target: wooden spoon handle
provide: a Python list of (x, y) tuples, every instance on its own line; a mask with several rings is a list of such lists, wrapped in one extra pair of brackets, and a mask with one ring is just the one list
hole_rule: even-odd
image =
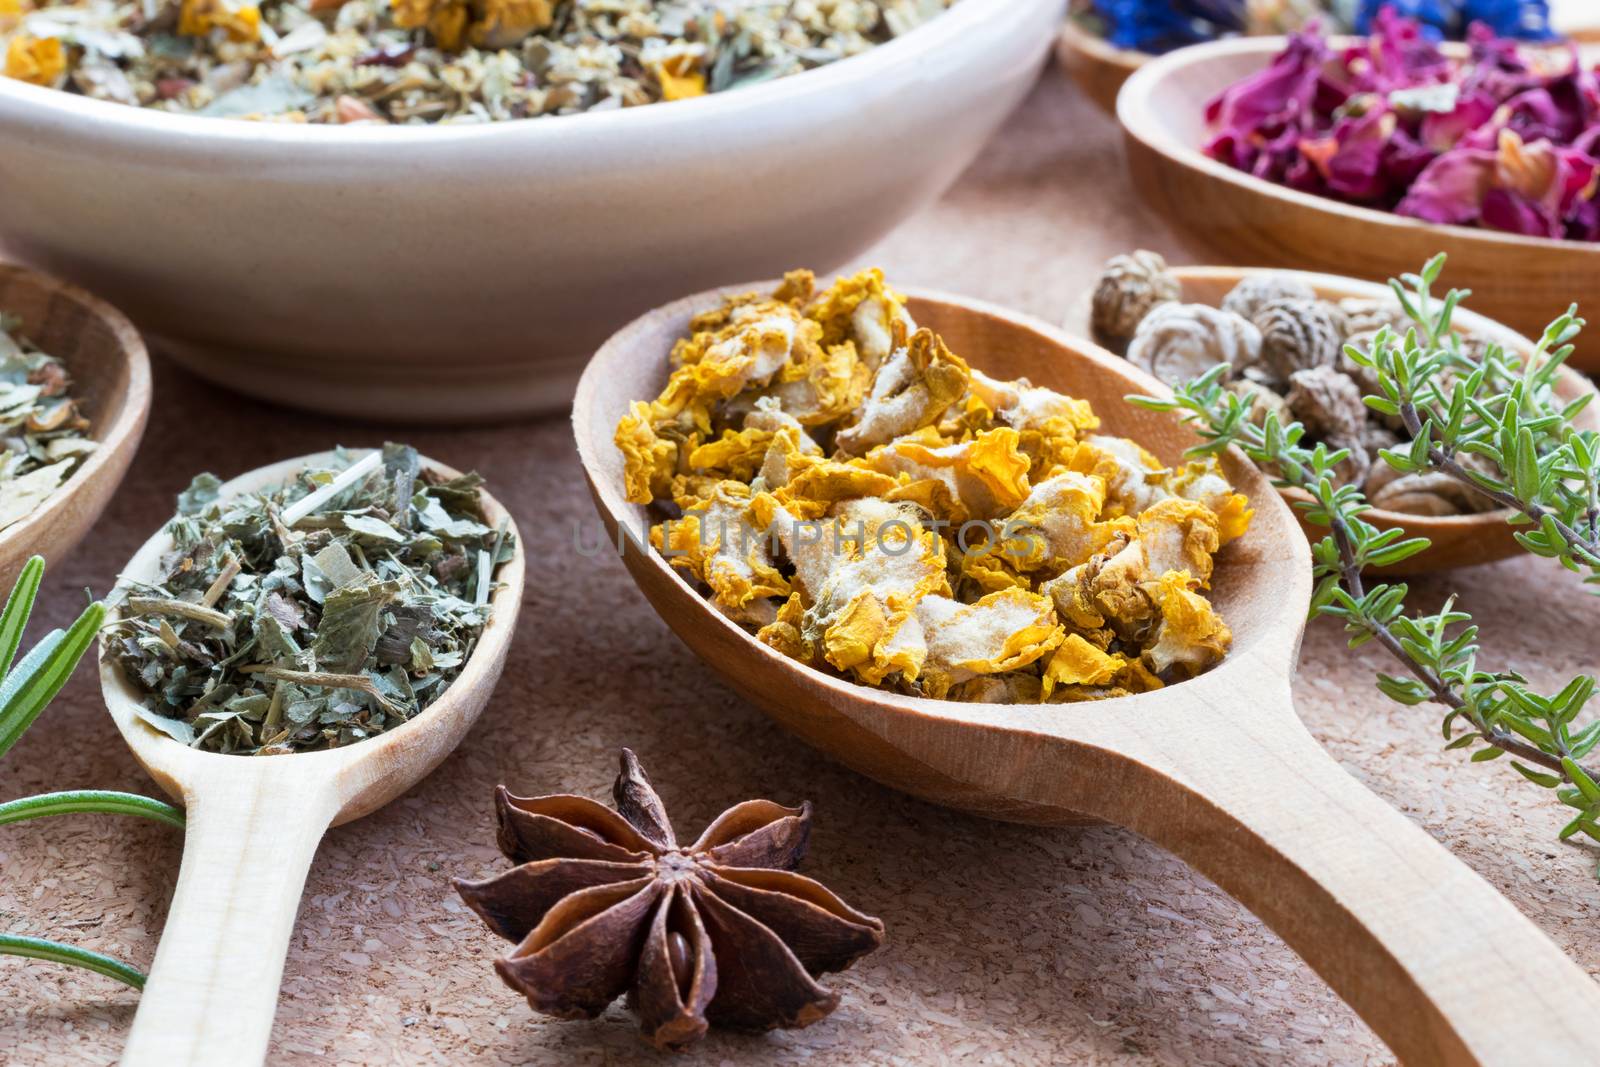
[(121, 1061), (124, 1067), (185, 1067), (209, 1064), (259, 1065), (265, 1058), (289, 941), (305, 879), (318, 844), (339, 808), (338, 797), (330, 783), (312, 776), (283, 775), (271, 764), (303, 757), (228, 757), (228, 764), (196, 785), (188, 798), (185, 852), (167, 923)]
[[(1135, 752), (1112, 756), (1107, 770), (1118, 779), (1058, 800), (1132, 828), (1176, 853), (1261, 917), (1344, 998), (1407, 1065), (1600, 1063), (1600, 987), (1511, 903), (1423, 830), (1346, 774), (1297, 722), (1286, 690), (1277, 694), (1237, 693), (1231, 723), (1211, 737), (1171, 721), (1140, 728)], [(1211, 719), (1219, 709), (1190, 712)]]

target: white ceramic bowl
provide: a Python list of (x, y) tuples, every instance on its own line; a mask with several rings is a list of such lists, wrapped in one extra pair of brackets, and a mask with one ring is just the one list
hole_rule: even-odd
[(948, 187), (1033, 84), (1063, 14), (1064, 0), (966, 0), (904, 37), (831, 66), (740, 91), (619, 111), (468, 127), (382, 128), (264, 124), (176, 115), (105, 103), (0, 78), (0, 246), (6, 254), (87, 286), (124, 309), (162, 350), (207, 378), (284, 404), (347, 415), (446, 422), (564, 408), (584, 361), (613, 330), (639, 313), (682, 294), (804, 265), (828, 271), (861, 252)]

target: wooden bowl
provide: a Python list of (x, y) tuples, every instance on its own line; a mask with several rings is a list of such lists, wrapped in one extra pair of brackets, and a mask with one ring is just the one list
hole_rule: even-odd
[[(1526, 336), (1539, 336), (1547, 324), (1575, 302), (1600, 315), (1600, 244), (1535, 238), (1481, 229), (1432, 224), (1292, 190), (1249, 175), (1205, 156), (1200, 149), (1210, 134), (1203, 112), (1206, 102), (1235, 82), (1266, 67), (1286, 45), (1282, 36), (1225, 40), (1189, 47), (1151, 61), (1129, 79), (1117, 105), (1133, 181), (1149, 205), (1221, 261), (1306, 269), (1379, 281), (1417, 270), (1438, 251), (1450, 254), (1450, 274), (1457, 286), (1474, 290), (1472, 307)], [(1574, 359), (1579, 369), (1600, 369), (1600, 342), (1581, 343)]]
[(74, 548), (97, 519), (122, 480), (141, 439), (151, 404), (151, 378), (146, 348), (137, 330), (119, 311), (81, 289), (24, 267), (0, 263), (0, 311), (18, 315), (22, 334), (65, 365), (74, 381), (73, 391), (92, 423), (91, 436), (100, 444), (56, 493), (30, 515), (0, 532), (0, 598), (10, 587), (25, 560), (37, 553), (53, 565)]
[[(305, 878), (326, 829), (365, 816), (409, 789), (452, 753), (488, 703), (506, 661), (522, 600), (527, 546), (504, 507), (485, 491), (482, 501), (489, 524), (507, 523), (515, 538), (515, 554), (496, 571), (491, 615), (459, 674), (436, 700), (410, 721), (373, 738), (335, 749), (259, 758), (193, 749), (150, 726), (136, 713), (143, 699), (100, 643), (102, 694), (118, 729), (134, 755), (164, 791), (187, 810), (184, 856), (168, 917), (122, 1059), (127, 1067), (193, 1067), (260, 1063), (265, 1056), (287, 949)], [(328, 459), (325, 454), (287, 460), (243, 474), (220, 487), (224, 498), (281, 484), (307, 465)], [(173, 542), (164, 525), (119, 572), (131, 581), (155, 581)], [(451, 478), (459, 472), (424, 458), (423, 466)]]
[[(1387, 575), (1414, 575), (1488, 563), (1524, 552), (1513, 536), (1521, 528), (1509, 525), (1509, 510), (1441, 517), (1423, 516), (1375, 508), (1364, 517), (1380, 530), (1403, 528), (1409, 535), (1428, 537), (1433, 547), (1392, 568), (1380, 568), (1372, 573)], [(1382, 298), (1392, 294), (1386, 285), (1317, 273), (1256, 268), (1193, 266), (1171, 268), (1181, 285), (1183, 301), (1218, 306), (1227, 293), (1245, 277), (1263, 274), (1288, 274), (1301, 278), (1325, 299)], [(1529, 339), (1479, 314), (1463, 308), (1454, 315), (1455, 326), (1496, 337), (1504, 347), (1527, 355), (1535, 347)], [(1555, 392), (1563, 401), (1597, 393), (1590, 379), (1564, 365), (1556, 385)], [(1065, 327), (1081, 336), (1091, 338), (1090, 315), (1092, 292), (1086, 292), (1072, 307)], [(1600, 430), (1600, 400), (1595, 400), (1575, 420), (1579, 428)], [(1328, 530), (1305, 521), (1300, 507), (1294, 512), (1312, 542), (1323, 540)], [(1292, 488), (1282, 493), (1292, 503), (1309, 502), (1310, 495)]]
[[(578, 447), (601, 518), (613, 534), (626, 525), (623, 560), (650, 605), (689, 647), (739, 693), (802, 739), (881, 782), (935, 802), (1012, 821), (1059, 824), (1091, 817), (1124, 824), (1177, 854), (1261, 916), (1359, 1012), (1403, 1062), (1418, 1064), (1519, 1064), (1537, 1047), (1544, 1062), (1591, 1063), (1600, 1058), (1600, 1038), (1588, 1023), (1600, 1009), (1600, 988), (1523, 915), (1414, 823), (1367, 791), (1312, 739), (1294, 714), (1290, 686), (1311, 593), (1310, 552), (1287, 508), (1260, 472), (1234, 452), (1223, 457), (1225, 473), (1258, 510), (1249, 531), (1219, 554), (1212, 596), (1235, 633), (1230, 655), (1211, 672), (1155, 692), (1083, 705), (1000, 705), (928, 700), (858, 685), (778, 654), (712, 608), (659, 554), (635, 541), (649, 520), (643, 508), (626, 502), (614, 428), (632, 400), (656, 397), (667, 376), (667, 353), (693, 313), (716, 305), (718, 294), (709, 293), (665, 306), (625, 327), (595, 355), (579, 384), (572, 417)], [(913, 292), (910, 311), (979, 369), (1002, 378), (1022, 376), (1092, 401), (1109, 433), (1129, 435), (1169, 462), (1197, 438), (1176, 416), (1134, 408), (1121, 398), (1159, 388), (1155, 380), (1114, 356), (1051, 327), (974, 301)]]
[(1115, 114), (1118, 94), (1129, 77), (1153, 57), (1146, 53), (1115, 47), (1091, 31), (1076, 19), (1068, 17), (1058, 37), (1055, 53), (1059, 65), (1094, 102), (1109, 114)]

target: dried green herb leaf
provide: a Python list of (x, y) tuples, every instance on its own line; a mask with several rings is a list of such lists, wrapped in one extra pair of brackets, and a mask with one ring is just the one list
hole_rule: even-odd
[(336, 673), (352, 673), (361, 668), (371, 657), (383, 631), (382, 614), (385, 607), (401, 593), (401, 583), (380, 581), (370, 573), (363, 572), (360, 577), (338, 588), (326, 598), (312, 649), (318, 668)]
[(41, 351), (19, 333), (17, 320), (0, 312), (0, 531), (31, 515), (67, 481), (96, 446), (88, 436), (90, 425), (70, 395), (72, 382), (64, 365)]
[(406, 722), (438, 698), (466, 662), (489, 615), (489, 605), (477, 602), (481, 558), (509, 559), (508, 538), (485, 523), (477, 476), (439, 480), (422, 471), (415, 450), (393, 444), (371, 459), (339, 452), (326, 468), (303, 470), (282, 487), (222, 500), (216, 480), (203, 475), (180, 499), (180, 513), (167, 525), (175, 546), (163, 563), (159, 585), (119, 591), (123, 617), (107, 634), (107, 649), (145, 699), (144, 719), (175, 738), (206, 750), (252, 754), (333, 748), (371, 737)]
[(177, 513), (184, 515), (196, 515), (217, 500), (222, 483), (214, 474), (202, 473), (194, 478), (188, 488), (178, 496)]

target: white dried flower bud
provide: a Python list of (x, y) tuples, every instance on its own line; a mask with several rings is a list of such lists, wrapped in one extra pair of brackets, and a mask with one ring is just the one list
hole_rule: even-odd
[(1339, 301), (1337, 305), (1346, 318), (1348, 335), (1372, 335), (1385, 325), (1401, 337), (1414, 325), (1395, 297), (1374, 298), (1346, 298)]
[(1221, 307), (1252, 321), (1266, 305), (1283, 300), (1316, 300), (1318, 295), (1308, 283), (1292, 275), (1274, 273), (1250, 275), (1238, 283), (1223, 299)]
[(1324, 301), (1294, 299), (1274, 302), (1262, 307), (1252, 320), (1262, 334), (1260, 369), (1269, 381), (1286, 383), (1295, 372), (1316, 367), (1337, 367), (1342, 353), (1346, 330), (1343, 315), (1335, 306)]
[(1366, 426), (1366, 410), (1359, 387), (1347, 376), (1332, 367), (1318, 366), (1294, 372), (1290, 378), (1290, 389), (1285, 399), (1290, 410), (1314, 438), (1324, 440), (1336, 437), (1345, 440), (1360, 439)]
[(1286, 425), (1294, 419), (1283, 396), (1265, 384), (1248, 379), (1242, 378), (1229, 383), (1227, 387), (1231, 392), (1251, 400), (1250, 421), (1258, 426), (1264, 426), (1269, 415), (1275, 414), (1280, 425)]
[(1318, 366), (1294, 372), (1290, 380), (1291, 386), (1285, 402), (1294, 417), (1304, 425), (1309, 435), (1332, 449), (1348, 449), (1351, 455), (1339, 465), (1340, 482), (1344, 484), (1360, 484), (1365, 480), (1372, 463), (1371, 453), (1366, 445), (1367, 419), (1360, 389), (1349, 377), (1328, 366)]
[(1192, 380), (1219, 364), (1241, 367), (1259, 360), (1262, 339), (1260, 331), (1248, 321), (1235, 314), (1204, 305), (1167, 303), (1159, 306), (1142, 320), (1128, 350), (1127, 359), (1169, 385), (1177, 385)]
[(1462, 487), (1450, 475), (1440, 473), (1422, 472), (1403, 475), (1390, 481), (1368, 499), (1373, 506), (1381, 509), (1417, 515), (1439, 517), (1463, 513), (1467, 509), (1463, 506)]
[(1116, 256), (1107, 263), (1096, 285), (1092, 300), (1091, 326), (1095, 339), (1119, 351), (1135, 333), (1140, 323), (1153, 308), (1160, 304), (1180, 300), (1182, 287), (1170, 272), (1164, 259), (1157, 253), (1140, 250), (1129, 254)]

